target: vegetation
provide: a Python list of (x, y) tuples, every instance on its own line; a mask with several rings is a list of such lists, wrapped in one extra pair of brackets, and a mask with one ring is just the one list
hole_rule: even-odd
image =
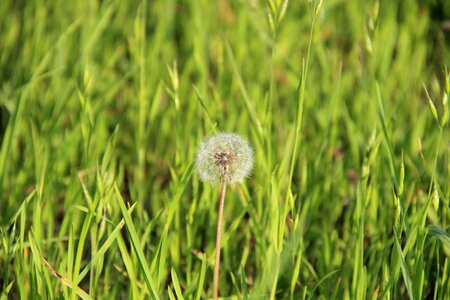
[(450, 13), (445, 1), (341, 1), (227, 0), (89, 1), (1, 0), (0, 13), (0, 299), (204, 299), (213, 297), (213, 273), (219, 187), (201, 181), (194, 165), (201, 140), (218, 132), (235, 132), (249, 140), (254, 152), (253, 174), (241, 184), (229, 185), (224, 211), (220, 272), (220, 296), (232, 299), (450, 299), (450, 156), (449, 101), (450, 89), (448, 23)]

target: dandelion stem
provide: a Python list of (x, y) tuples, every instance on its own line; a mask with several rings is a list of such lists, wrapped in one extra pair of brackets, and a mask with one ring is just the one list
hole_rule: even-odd
[(222, 220), (224, 204), (226, 188), (226, 182), (224, 177), (222, 180), (222, 184), (220, 196), (219, 209), (217, 225), (216, 240), (215, 258), (214, 273), (214, 283), (213, 287), (214, 291), (214, 300), (217, 300), (219, 295), (219, 279), (220, 257), (221, 246), (222, 224)]

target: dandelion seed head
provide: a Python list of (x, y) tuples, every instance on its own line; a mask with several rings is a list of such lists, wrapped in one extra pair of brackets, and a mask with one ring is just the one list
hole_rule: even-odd
[(196, 163), (197, 171), (201, 180), (206, 182), (217, 183), (224, 179), (226, 183), (231, 184), (241, 182), (249, 175), (253, 167), (253, 151), (248, 142), (236, 133), (218, 133), (203, 141), (197, 154)]

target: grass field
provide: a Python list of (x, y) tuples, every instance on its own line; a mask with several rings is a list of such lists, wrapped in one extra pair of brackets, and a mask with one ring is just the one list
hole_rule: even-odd
[(315, 1), (199, 0), (166, 1), (1, 0), (0, 13), (0, 299), (211, 299), (219, 186), (201, 182), (195, 168), (195, 157), (201, 141), (217, 132), (235, 132), (248, 139), (254, 150), (255, 161), (252, 175), (242, 183), (227, 188), (221, 255), (220, 296), (229, 299), (450, 299), (450, 140), (449, 117), (450, 73), (449, 30), (450, 8), (444, 1), (356, 1), (334, 0)]

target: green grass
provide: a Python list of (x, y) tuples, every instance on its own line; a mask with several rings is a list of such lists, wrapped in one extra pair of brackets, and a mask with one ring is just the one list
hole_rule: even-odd
[(234, 131), (247, 138), (255, 150), (255, 165), (251, 178), (227, 191), (224, 215), (220, 282), (221, 296), (231, 299), (450, 299), (450, 138), (449, 119), (450, 72), (449, 34), (442, 22), (450, 17), (445, 1), (281, 1), (188, 1), (117, 1), (86, 1), (2, 0), (0, 10), (0, 299), (211, 299), (219, 187), (200, 182), (193, 163), (200, 140), (218, 131)]

